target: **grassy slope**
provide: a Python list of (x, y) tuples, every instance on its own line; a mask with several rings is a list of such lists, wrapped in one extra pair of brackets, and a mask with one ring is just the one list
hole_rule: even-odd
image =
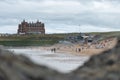
[(51, 45), (57, 43), (58, 41), (63, 39), (63, 37), (59, 36), (52, 34), (54, 35), (28, 35), (16, 36), (16, 35), (4, 37), (0, 37), (0, 45), (9, 46), (36, 46), (47, 45)]
[[(64, 40), (66, 36), (67, 37), (69, 35), (74, 35), (72, 36), (77, 35), (79, 34), (77, 33), (70, 33), (66, 34), (53, 34), (39, 35), (23, 35), (19, 36), (15, 35), (4, 37), (0, 37), (0, 45), (11, 46), (40, 46), (43, 45), (41, 46), (46, 45), (51, 45), (56, 43), (60, 40)], [(115, 37), (116, 35), (116, 37), (120, 36), (120, 32), (105, 32), (99, 33), (101, 32), (96, 33), (98, 32), (95, 32), (91, 33), (87, 33), (90, 34), (98, 35), (102, 36), (102, 40), (103, 39), (110, 37)]]

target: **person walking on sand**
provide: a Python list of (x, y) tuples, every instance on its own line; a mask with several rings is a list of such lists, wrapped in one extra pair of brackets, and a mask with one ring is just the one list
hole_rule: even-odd
[(81, 52), (81, 49), (79, 47), (78, 51)]
[(78, 49), (76, 47), (76, 52), (78, 52)]
[(56, 52), (56, 48), (54, 48), (54, 52)]
[(51, 49), (51, 52), (53, 52), (53, 49)]

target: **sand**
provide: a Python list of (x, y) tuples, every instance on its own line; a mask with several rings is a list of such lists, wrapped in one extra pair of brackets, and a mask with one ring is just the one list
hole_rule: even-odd
[(77, 44), (57, 44), (47, 47), (42, 47), (40, 48), (44, 50), (51, 51), (53, 49), (55, 49), (55, 51), (54, 50), (51, 52), (57, 53), (55, 52), (59, 53), (66, 53), (76, 55), (85, 55), (89, 56), (101, 53), (102, 52), (112, 48), (117, 44), (117, 38), (110, 38), (108, 39), (107, 39), (95, 44), (83, 44), (85, 45)]

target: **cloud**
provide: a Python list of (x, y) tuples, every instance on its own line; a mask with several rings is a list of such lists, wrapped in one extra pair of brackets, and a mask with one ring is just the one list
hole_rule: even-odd
[[(95, 31), (97, 30), (95, 29), (101, 28), (100, 31), (104, 31), (120, 29), (120, 14), (120, 1), (118, 0), (0, 0), (0, 14), (1, 12), (0, 19), (0, 30), (2, 30), (4, 26), (6, 29), (4, 30), (8, 33), (8, 29), (6, 27), (11, 27), (11, 29), (14, 29), (9, 31), (12, 33), (11, 31), (16, 32), (16, 29), (19, 23), (24, 19), (25, 19), (29, 22), (30, 21), (34, 21), (34, 22), (38, 19), (45, 23), (48, 34), (49, 33), (54, 32), (52, 33), (61, 32), (75, 32), (76, 30), (76, 27), (75, 26), (82, 25), (88, 25), (95, 26), (88, 30)], [(87, 30), (81, 29), (85, 31)], [(14, 27), (14, 28), (12, 27), (13, 25)], [(89, 26), (85, 26), (87, 27)]]
[(11, 25), (13, 26), (9, 25), (11, 26), (4, 26), (0, 27), (0, 33), (8, 33), (12, 34), (17, 33), (17, 29), (18, 27)]

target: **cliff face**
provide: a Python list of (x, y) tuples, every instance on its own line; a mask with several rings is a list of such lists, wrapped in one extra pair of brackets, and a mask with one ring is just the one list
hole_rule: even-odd
[(15, 55), (11, 52), (7, 51), (2, 48), (0, 48), (0, 80), (120, 80), (120, 47), (120, 40), (118, 40), (118, 43), (116, 47), (110, 50), (104, 52), (98, 55), (96, 55), (92, 56), (88, 62), (87, 62), (81, 67), (71, 73), (67, 74), (62, 74), (48, 68), (43, 66), (38, 65), (34, 63), (29, 59), (24, 56), (20, 55)]

